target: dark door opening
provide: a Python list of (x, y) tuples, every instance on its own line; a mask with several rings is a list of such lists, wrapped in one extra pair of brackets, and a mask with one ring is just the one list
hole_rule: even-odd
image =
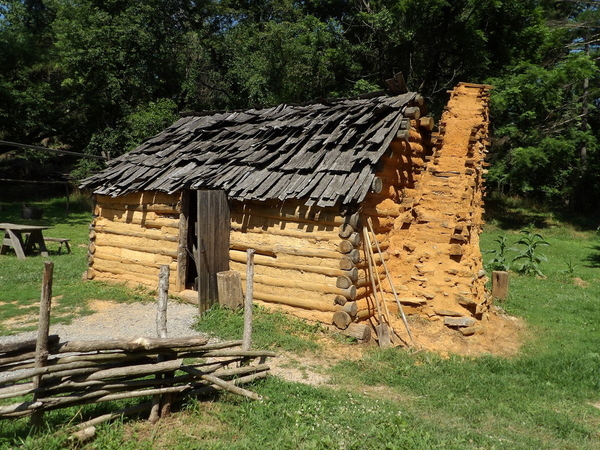
[(197, 291), (198, 289), (196, 256), (197, 252), (197, 191), (191, 190), (186, 192), (187, 197), (187, 205), (188, 209), (187, 216), (187, 235), (186, 242), (187, 244), (185, 274), (185, 289)]

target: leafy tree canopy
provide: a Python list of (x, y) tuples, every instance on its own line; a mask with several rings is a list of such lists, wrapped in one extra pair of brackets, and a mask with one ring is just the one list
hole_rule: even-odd
[(461, 80), (494, 84), (492, 111), (494, 133), (489, 184), (498, 191), (585, 207), (585, 198), (598, 198), (598, 153), (599, 103), (598, 44), (600, 40), (600, 1), (500, 0), (239, 0), (7, 0), (0, 8), (0, 139), (57, 146), (88, 153), (117, 156), (174, 120), (178, 111), (240, 108), (306, 101), (317, 97), (346, 96), (382, 88), (385, 79), (402, 70), (410, 89), (417, 90), (429, 99), (434, 115), (439, 114), (447, 99), (445, 92)]

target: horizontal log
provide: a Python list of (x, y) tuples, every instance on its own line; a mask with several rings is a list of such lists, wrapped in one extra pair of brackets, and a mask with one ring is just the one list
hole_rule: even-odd
[(399, 129), (401, 130), (398, 130), (394, 139), (399, 141), (402, 142), (407, 142), (409, 139), (410, 133), (408, 129), (403, 130)]
[[(296, 270), (304, 272), (320, 274), (332, 277), (344, 276), (353, 276), (355, 272), (321, 266), (286, 263), (280, 262), (275, 258), (258, 254), (254, 256), (254, 261), (255, 265), (284, 269), (285, 270)], [(229, 254), (232, 261), (243, 263), (247, 263), (247, 253), (234, 250), (230, 250)], [(358, 274), (356, 270), (356, 278)]]
[(338, 248), (340, 253), (345, 254), (349, 253), (357, 247), (351, 242), (347, 240), (342, 240), (339, 244)]
[[(254, 282), (266, 286), (281, 287), (331, 294), (342, 295), (349, 299), (354, 299), (356, 295), (356, 289), (354, 285), (346, 289), (338, 288), (337, 286), (333, 285), (318, 283), (310, 283), (291, 279), (279, 278), (262, 275), (254, 275)], [(244, 281), (246, 278), (246, 274), (241, 273), (241, 277)]]
[[(358, 287), (370, 286), (371, 284), (371, 279), (368, 275), (367, 277), (362, 277), (358, 279), (354, 284)], [(379, 280), (381, 281), (386, 279), (386, 276), (382, 274), (379, 275)]]
[(374, 178), (371, 185), (371, 191), (375, 193), (379, 193), (382, 191), (383, 187), (383, 182), (381, 178), (379, 177), (374, 177)]
[(340, 259), (340, 269), (343, 270), (351, 270), (356, 269), (356, 263), (349, 257), (345, 256)]
[[(128, 361), (143, 360), (147, 355), (140, 353), (129, 354), (117, 353), (106, 353), (108, 354), (81, 355), (77, 355), (64, 358), (53, 358), (48, 360), (45, 365), (48, 366), (53, 366), (85, 361), (91, 364), (112, 363), (118, 363)], [(14, 364), (3, 366), (0, 370), (12, 371), (16, 370), (29, 369), (35, 367), (34, 361), (27, 361), (20, 364)]]
[(254, 299), (269, 303), (281, 304), (297, 308), (300, 308), (308, 310), (314, 310), (324, 312), (334, 312), (342, 307), (333, 304), (329, 304), (325, 301), (320, 301), (307, 299), (300, 297), (289, 297), (280, 295), (276, 295), (260, 291), (260, 286), (256, 286), (253, 295)]
[(151, 408), (153, 403), (150, 401), (147, 402), (114, 411), (114, 412), (102, 415), (81, 423), (77, 424), (76, 427), (79, 430), (84, 430), (90, 427), (115, 419), (120, 418), (123, 416), (135, 414), (145, 411)]
[(342, 310), (347, 313), (350, 317), (355, 318), (358, 312), (358, 305), (356, 301), (351, 301), (353, 302), (348, 302), (344, 305), (342, 306)]
[[(95, 261), (96, 259), (105, 261), (110, 262), (117, 262), (130, 265), (136, 265), (140, 266), (153, 268), (160, 269), (160, 266), (165, 264), (156, 262), (155, 263), (130, 259), (111, 255), (103, 252), (100, 257), (97, 252), (93, 255), (89, 255), (88, 259), (88, 263)], [(175, 261), (168, 265), (171, 271), (177, 271), (177, 264)]]
[(276, 357), (278, 354), (272, 351), (262, 350), (214, 350), (206, 353), (205, 356), (206, 358), (213, 357), (251, 357), (255, 358), (266, 357)]
[(168, 203), (178, 203), (181, 199), (181, 192), (169, 194), (164, 192), (156, 191), (139, 191), (113, 197), (113, 196), (99, 194), (95, 196), (95, 200), (99, 203), (110, 204), (114, 203), (123, 204), (139, 204), (137, 205), (145, 204)]
[(356, 323), (352, 323), (344, 330), (343, 334), (366, 342), (370, 341), (371, 337), (371, 327), (367, 325), (363, 324)]
[(356, 231), (354, 227), (352, 225), (348, 224), (343, 224), (339, 226), (338, 233), (339, 237), (346, 239)]
[(416, 120), (420, 118), (421, 112), (420, 108), (418, 107), (406, 107), (403, 113), (403, 116), (411, 119), (415, 119)]
[(428, 116), (426, 117), (421, 117), (418, 122), (420, 128), (422, 128), (428, 131), (432, 131), (435, 125), (435, 121), (433, 117)]
[(247, 233), (271, 235), (277, 236), (292, 237), (303, 239), (313, 239), (319, 241), (339, 241), (339, 236), (334, 232), (326, 232), (315, 230), (311, 231), (280, 229), (273, 227), (269, 227), (267, 230), (260, 227), (247, 227), (239, 223), (231, 222), (231, 230)]
[(344, 216), (344, 222), (342, 222), (348, 224), (351, 226), (355, 229), (360, 229), (361, 222), (360, 217), (360, 213), (357, 212)]
[(334, 299), (334, 305), (338, 305), (343, 307), (348, 301), (346, 298), (340, 295), (337, 295)]
[(352, 321), (352, 319), (349, 314), (344, 311), (338, 311), (333, 314), (332, 320), (332, 324), (333, 324), (338, 328), (342, 330), (346, 329), (348, 326)]
[[(173, 258), (177, 258), (178, 250), (169, 250), (158, 248), (151, 247), (147, 247), (136, 245), (124, 244), (121, 243), (117, 244), (111, 244), (110, 246), (117, 248), (136, 251), (144, 253), (156, 254), (158, 255), (169, 256)], [(92, 254), (96, 251), (92, 251), (92, 244), (90, 244), (89, 250)], [(99, 246), (101, 245), (95, 244)]]
[[(126, 211), (122, 210), (115, 210), (108, 207), (103, 207), (100, 215), (96, 220), (96, 224), (106, 221), (115, 222), (121, 224), (126, 224), (139, 225), (145, 228), (161, 228), (165, 227), (170, 228), (177, 229), (179, 225), (179, 213), (173, 213), (173, 216), (178, 216), (175, 218), (155, 217), (151, 219), (146, 218), (144, 213), (140, 213), (137, 215), (126, 214)], [(123, 219), (119, 218), (124, 214), (126, 215)], [(155, 216), (156, 216), (156, 213), (151, 213)]]
[[(19, 342), (5, 343), (0, 345), (0, 353), (11, 353), (11, 355), (2, 355), (2, 358), (0, 358), (0, 364), (4, 364), (4, 357), (17, 356), (13, 353), (20, 352), (30, 352), (36, 348), (36, 343), (37, 339), (28, 339), (30, 340), (17, 341)], [(48, 345), (56, 344), (59, 340), (59, 335), (48, 335)]]
[[(268, 371), (264, 371), (258, 372), (252, 374), (237, 378), (231, 381), (234, 385), (241, 385), (249, 383), (258, 379), (264, 378), (268, 375)], [(222, 387), (214, 384), (213, 385), (200, 388), (192, 390), (186, 393), (186, 396), (200, 396), (212, 394), (217, 391), (222, 390)]]
[(101, 201), (98, 201), (97, 204), (100, 208), (105, 208), (114, 210), (129, 211), (152, 212), (170, 214), (178, 214), (181, 212), (179, 203), (163, 204), (158, 203), (154, 204), (131, 204), (109, 203), (105, 203)]
[[(102, 277), (103, 272), (116, 276), (114, 277), (104, 275), (105, 278), (115, 278), (133, 281), (134, 283), (143, 284), (150, 286), (155, 286), (158, 282), (158, 270), (156, 275), (151, 275), (124, 269), (117, 268), (110, 264), (103, 264), (101, 259), (94, 258), (94, 263), (93, 267), (94, 273), (94, 277), (98, 276)], [(175, 290), (175, 284), (170, 284), (170, 289)], [(88, 273), (88, 279), (94, 279), (89, 277)]]
[(262, 400), (262, 397), (248, 390), (239, 387), (232, 383), (227, 382), (215, 376), (211, 375), (203, 375), (201, 378), (206, 381), (210, 382), (224, 390), (231, 392), (237, 395), (239, 395), (256, 400)]
[(299, 222), (320, 225), (338, 226), (346, 223), (346, 219), (340, 215), (335, 214), (332, 210), (326, 210), (321, 208), (289, 207), (284, 205), (280, 207), (270, 208), (267, 206), (260, 206), (248, 204), (244, 204), (240, 202), (234, 202), (231, 206), (231, 214), (240, 214), (284, 221)]
[(338, 252), (333, 250), (317, 249), (313, 249), (302, 247), (292, 247), (280, 245), (271, 245), (257, 244), (231, 239), (230, 244), (230, 249), (246, 251), (248, 249), (254, 249), (257, 254), (268, 255), (274, 256), (279, 253), (291, 255), (326, 258), (339, 259), (343, 256)]
[(183, 362), (183, 359), (170, 360), (172, 361), (159, 362), (152, 364), (147, 364), (99, 370), (85, 377), (86, 380), (98, 380), (102, 379), (126, 376), (145, 376), (151, 374), (163, 373), (167, 372), (174, 371), (180, 368)]
[(205, 345), (209, 341), (205, 338), (194, 336), (189, 337), (171, 338), (139, 338), (131, 340), (126, 339), (83, 341), (67, 341), (50, 348), (50, 353), (84, 352), (116, 350), (129, 351), (140, 351), (147, 350), (158, 351), (178, 349), (183, 349)]
[[(353, 281), (348, 277), (343, 275), (344, 276), (339, 276), (336, 281), (336, 286), (339, 288), (346, 289), (352, 286), (353, 285)], [(357, 272), (358, 274), (358, 269)]]
[(174, 242), (178, 242), (179, 238), (178, 236), (169, 235), (165, 234), (155, 234), (139, 232), (133, 232), (116, 230), (106, 226), (96, 226), (95, 229), (96, 235), (99, 233), (116, 235), (120, 236), (140, 238), (155, 240), (160, 241)]
[(375, 206), (364, 206), (362, 210), (363, 214), (367, 216), (376, 217), (395, 217), (399, 216), (403, 211), (404, 213), (405, 208), (399, 205), (395, 205), (392, 207), (384, 207), (377, 205)]

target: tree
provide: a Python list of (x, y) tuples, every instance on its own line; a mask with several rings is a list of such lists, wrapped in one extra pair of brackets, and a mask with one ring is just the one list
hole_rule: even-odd
[[(591, 48), (580, 36), (580, 18), (576, 12), (587, 10), (574, 8), (576, 2), (569, 2), (568, 8), (561, 4), (561, 10), (548, 10), (549, 21), (546, 30), (546, 40), (539, 53), (528, 62), (521, 62), (513, 66), (506, 75), (488, 79), (496, 87), (493, 92), (492, 113), (492, 122), (496, 136), (491, 153), (493, 162), (488, 181), (492, 187), (502, 192), (528, 196), (539, 200), (557, 202), (583, 208), (590, 205), (590, 201), (597, 195), (591, 195), (598, 187), (598, 121), (593, 99), (599, 99), (600, 91), (596, 88), (599, 74), (595, 51), (586, 51)], [(561, 21), (555, 19), (562, 14), (567, 16)]]

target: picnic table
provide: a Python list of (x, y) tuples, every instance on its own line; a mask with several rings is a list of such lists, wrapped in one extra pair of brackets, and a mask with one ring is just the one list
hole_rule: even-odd
[(30, 254), (37, 244), (42, 255), (47, 257), (48, 253), (46, 248), (42, 231), (53, 227), (47, 226), (26, 225), (7, 223), (0, 223), (0, 230), (4, 230), (4, 237), (0, 251), (0, 255), (5, 254), (10, 247), (14, 248), (16, 254), (19, 259), (25, 259), (27, 254)]

